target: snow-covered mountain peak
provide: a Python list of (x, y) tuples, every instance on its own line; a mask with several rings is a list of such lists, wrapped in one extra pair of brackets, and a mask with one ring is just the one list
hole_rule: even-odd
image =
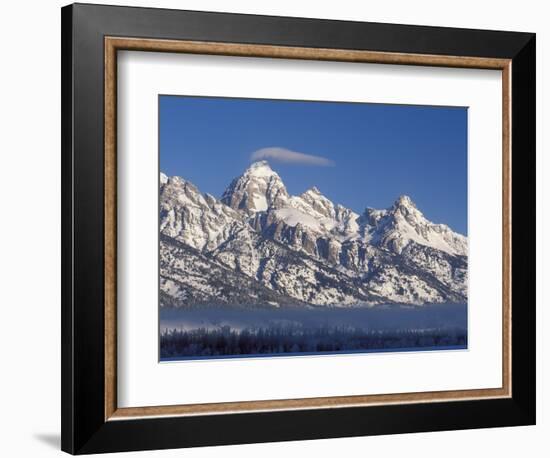
[(268, 162), (264, 160), (263, 160), (252, 163), (244, 173), (243, 175), (253, 175), (259, 177), (269, 177), (275, 175), (279, 176), (271, 168)]
[(222, 196), (221, 201), (236, 210), (242, 210), (250, 214), (265, 211), (270, 207), (279, 208), (285, 204), (289, 196), (285, 186), (278, 174), (272, 170), (267, 161), (258, 161), (249, 166), (242, 175), (233, 180)]
[(204, 194), (192, 183), (178, 176), (168, 177), (160, 188), (160, 214), (161, 222), (160, 227), (161, 233), (198, 250), (214, 248), (233, 234), (241, 230), (246, 224), (243, 215), (225, 205), (210, 194)]
[(421, 215), (422, 214), (418, 209), (416, 205), (410, 197), (406, 195), (402, 195), (394, 202), (393, 207), (394, 210), (400, 210), (404, 213), (413, 213), (417, 212)]
[(398, 197), (398, 198), (395, 202), (396, 207), (397, 206), (404, 206), (408, 207), (412, 206), (412, 207), (416, 208), (416, 205), (408, 195), (402, 195)]
[(468, 256), (467, 238), (460, 234), (454, 232), (446, 225), (433, 223), (426, 218), (409, 196), (402, 195), (398, 198), (390, 209), (383, 211), (371, 209), (366, 210), (363, 218), (367, 225), (367, 232), (370, 236), (370, 242), (399, 254), (412, 242), (454, 255)]
[(398, 225), (403, 222), (416, 228), (427, 225), (431, 225), (432, 223), (426, 219), (421, 211), (417, 207), (410, 197), (402, 194), (395, 202), (389, 211), (389, 212)]
[(305, 213), (317, 219), (324, 218), (328, 218), (333, 219), (335, 216), (335, 207), (331, 200), (329, 199), (320, 192), (318, 188), (313, 187), (300, 195), (291, 197), (289, 203), (291, 207), (296, 208)]
[(308, 234), (313, 238), (320, 236), (337, 243), (356, 236), (359, 229), (357, 222), (359, 215), (352, 211), (352, 210), (341, 205), (336, 205), (328, 198), (321, 193), (318, 188), (313, 187), (299, 196), (293, 196), (288, 199), (286, 208), (282, 208), (276, 213), (277, 219), (284, 221), (289, 226), (296, 226), (297, 222), (301, 223), (302, 228), (312, 230), (319, 235)]

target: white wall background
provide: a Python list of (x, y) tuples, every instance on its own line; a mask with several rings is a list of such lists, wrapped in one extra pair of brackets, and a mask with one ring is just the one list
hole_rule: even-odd
[[(60, 9), (64, 3), (56, 0), (28, 0), (24, 2), (4, 2), (0, 16), (0, 34), (2, 46), (2, 62), (0, 76), (0, 348), (0, 454), (9, 457), (45, 457), (59, 455), (60, 350)], [(262, 2), (250, 0), (210, 0), (152, 1), (128, 0), (132, 5), (263, 14), (525, 31), (537, 32), (537, 68), (538, 188), (538, 426), (528, 427), (313, 441), (150, 452), (150, 456), (167, 457), (173, 456), (202, 457), (355, 456), (460, 457), (489, 455), (502, 457), (542, 456), (549, 447), (550, 423), (550, 400), (543, 384), (547, 384), (549, 343), (542, 332), (550, 326), (550, 314), (543, 309), (550, 296), (543, 288), (548, 270), (544, 271), (543, 259), (550, 259), (550, 244), (543, 244), (544, 231), (550, 228), (549, 211), (543, 212), (550, 188), (542, 183), (544, 177), (550, 175), (550, 161), (543, 161), (544, 113), (550, 108), (549, 92), (543, 87), (545, 58), (550, 47), (550, 14), (541, 0), (510, 1), (506, 0), (443, 2), (435, 0), (396, 0), (384, 2), (357, 2), (352, 0), (304, 2), (289, 0)], [(109, 4), (128, 4), (115, 0), (108, 0)]]

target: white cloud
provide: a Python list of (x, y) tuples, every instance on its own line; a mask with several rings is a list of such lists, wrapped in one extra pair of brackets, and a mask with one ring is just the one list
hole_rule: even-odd
[(315, 166), (333, 166), (336, 164), (332, 160), (319, 156), (307, 154), (290, 150), (280, 147), (266, 147), (268, 148), (263, 148), (256, 151), (250, 156), (252, 161), (267, 159), (284, 163), (301, 164)]

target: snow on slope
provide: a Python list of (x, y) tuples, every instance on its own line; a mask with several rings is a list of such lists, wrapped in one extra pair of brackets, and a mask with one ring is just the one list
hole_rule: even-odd
[(284, 208), (275, 210), (274, 213), (277, 219), (283, 221), (288, 225), (294, 227), (300, 224), (308, 228), (318, 232), (323, 232), (324, 221), (321, 221), (297, 209), (290, 207), (286, 207)]

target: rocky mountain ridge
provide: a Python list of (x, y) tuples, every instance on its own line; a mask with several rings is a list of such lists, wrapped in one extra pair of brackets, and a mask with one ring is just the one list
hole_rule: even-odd
[(270, 306), (332, 306), (343, 307), (398, 303), (419, 305), (430, 303), (463, 302), (467, 301), (467, 238), (451, 230), (448, 226), (429, 222), (408, 196), (400, 196), (390, 208), (382, 210), (368, 208), (360, 215), (348, 208), (334, 203), (314, 187), (298, 196), (290, 195), (279, 175), (264, 160), (253, 164), (240, 176), (232, 181), (220, 199), (201, 193), (196, 186), (182, 178), (160, 175), (160, 244), (161, 304), (173, 306), (213, 305)]

